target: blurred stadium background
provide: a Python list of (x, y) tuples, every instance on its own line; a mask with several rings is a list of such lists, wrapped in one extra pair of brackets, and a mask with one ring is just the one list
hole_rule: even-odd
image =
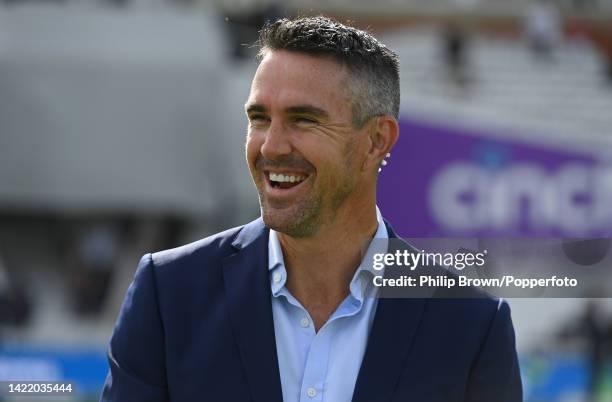
[[(258, 217), (257, 198), (242, 157), (246, 122), (242, 109), (255, 68), (253, 42), (263, 21), (283, 16), (324, 13), (371, 30), (400, 55), (402, 66), (402, 138), (381, 177), (380, 204), (382, 211), (404, 236), (516, 236), (597, 237), (609, 235), (612, 228), (612, 0), (386, 0), (372, 1), (327, 0), (220, 0), (213, 2), (190, 0), (1, 0), (0, 5), (0, 380), (21, 379), (74, 380), (80, 401), (96, 400), (106, 373), (105, 350), (117, 312), (141, 254), (185, 243)], [(511, 299), (524, 380), (526, 402), (612, 401), (612, 304), (609, 299), (539, 299)], [(609, 284), (602, 284), (605, 295), (611, 294)]]

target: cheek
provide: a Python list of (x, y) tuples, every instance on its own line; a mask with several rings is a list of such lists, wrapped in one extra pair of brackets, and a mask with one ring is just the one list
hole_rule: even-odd
[(341, 152), (336, 147), (328, 146), (318, 143), (311, 147), (306, 148), (301, 148), (301, 156), (309, 162), (315, 167), (317, 176), (316, 185), (322, 188), (328, 189), (336, 186), (342, 181), (345, 174), (345, 161), (346, 155)]
[(334, 149), (334, 152), (329, 154), (329, 156), (325, 163), (326, 177), (326, 186), (333, 189), (339, 189), (348, 187), (352, 187), (357, 179), (360, 165), (360, 159), (358, 156), (358, 149), (354, 148), (356, 144), (352, 144), (340, 149)]
[(250, 168), (253, 169), (254, 167), (255, 161), (260, 152), (261, 147), (262, 143), (261, 136), (253, 135), (252, 133), (248, 133), (247, 135), (245, 148), (246, 150), (246, 158)]

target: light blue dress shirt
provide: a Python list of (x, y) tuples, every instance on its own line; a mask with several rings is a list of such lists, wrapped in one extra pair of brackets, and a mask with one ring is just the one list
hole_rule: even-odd
[[(364, 354), (370, 329), (373, 322), (377, 304), (376, 294), (378, 290), (372, 283), (372, 277), (382, 273), (362, 264), (356, 271), (350, 283), (350, 293), (317, 333), (310, 315), (297, 299), (293, 297), (286, 287), (287, 273), (277, 233), (271, 229), (268, 244), (270, 278), (272, 297), (272, 307), (277, 351), (283, 398), (283, 402), (351, 402), (356, 381)], [(371, 242), (365, 254), (364, 261), (374, 252), (386, 252), (386, 242)], [(387, 229), (377, 207), (378, 228), (374, 238), (388, 239)], [(373, 247), (382, 248), (384, 243), (384, 250), (375, 251)]]

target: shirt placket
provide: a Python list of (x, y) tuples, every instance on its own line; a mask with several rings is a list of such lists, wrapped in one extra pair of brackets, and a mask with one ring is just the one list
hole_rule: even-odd
[[(322, 402), (324, 399), (327, 371), (331, 344), (330, 331), (325, 331), (326, 328), (322, 328), (314, 337), (307, 355), (305, 367), (300, 394), (300, 402)], [(313, 332), (314, 334), (314, 328), (311, 318), (303, 318), (308, 319), (309, 323), (308, 327), (302, 329)]]

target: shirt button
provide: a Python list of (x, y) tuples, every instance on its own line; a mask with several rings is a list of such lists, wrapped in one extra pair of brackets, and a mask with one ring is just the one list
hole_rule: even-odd
[[(302, 318), (300, 322), (300, 325), (304, 328), (308, 327), (310, 323), (310, 321), (306, 318)], [(309, 388), (312, 389), (314, 390), (314, 388)]]
[(307, 389), (307, 394), (310, 398), (314, 398), (317, 394), (317, 392), (315, 388), (311, 387)]
[(278, 272), (273, 275), (273, 281), (276, 283), (280, 282), (282, 278), (282, 274)]

